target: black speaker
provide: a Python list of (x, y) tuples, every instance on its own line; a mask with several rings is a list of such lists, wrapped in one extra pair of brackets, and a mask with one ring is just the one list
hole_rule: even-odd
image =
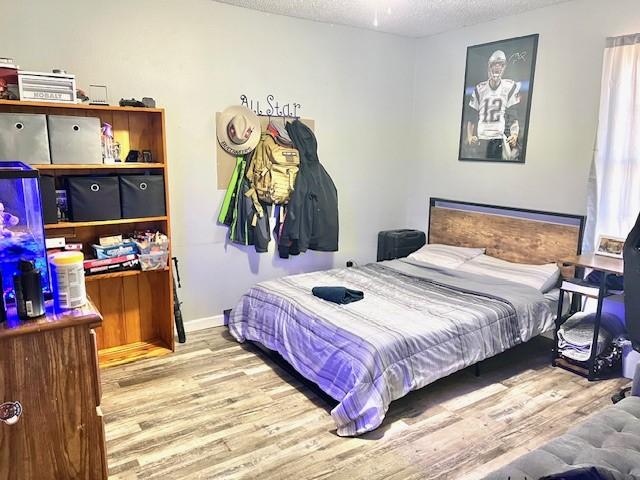
[(121, 219), (119, 182), (117, 176), (78, 176), (76, 177), (66, 177), (67, 196), (70, 212), (70, 217), (72, 221), (99, 221)]
[(122, 212), (122, 218), (133, 218), (162, 216), (166, 215), (164, 184), (164, 175), (120, 175), (120, 193)]
[(57, 205), (56, 201), (55, 176), (45, 175), (41, 175), (39, 181), (43, 218), (45, 224), (53, 224), (58, 223)]

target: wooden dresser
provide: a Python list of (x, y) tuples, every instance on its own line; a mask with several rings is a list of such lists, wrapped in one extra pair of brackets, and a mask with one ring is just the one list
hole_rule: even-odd
[(107, 478), (107, 465), (103, 423), (100, 408), (101, 391), (97, 355), (95, 328), (101, 326), (102, 318), (91, 303), (81, 309), (59, 314), (53, 312), (52, 305), (47, 304), (47, 315), (33, 321), (19, 323), (14, 312), (9, 311), (9, 321), (0, 325), (0, 404), (5, 404), (4, 412), (13, 410), (22, 413), (8, 422), (0, 421), (0, 480), (60, 480), (75, 479), (98, 480)]

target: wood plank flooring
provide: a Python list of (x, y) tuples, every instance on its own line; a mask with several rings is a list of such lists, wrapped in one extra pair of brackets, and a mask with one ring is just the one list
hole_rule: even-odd
[(472, 368), (456, 373), (392, 403), (383, 426), (359, 438), (337, 437), (327, 401), (252, 346), (237, 344), (223, 327), (190, 334), (186, 345), (178, 345), (176, 354), (102, 370), (104, 393), (102, 407), (105, 417), (110, 479), (314, 479), (476, 479), (560, 434), (580, 420), (610, 404), (609, 396), (629, 381), (621, 379), (590, 383), (578, 376), (549, 366), (550, 341), (540, 337), (483, 363), (480, 378), (474, 377)]

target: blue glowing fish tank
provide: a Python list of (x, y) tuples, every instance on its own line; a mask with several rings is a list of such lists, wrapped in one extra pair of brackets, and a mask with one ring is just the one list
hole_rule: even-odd
[(2, 275), (2, 291), (10, 299), (13, 288), (13, 276), (18, 270), (18, 260), (28, 260), (34, 262), (36, 267), (41, 272), (43, 291), (49, 291), (49, 281), (44, 229), (39, 186), (39, 173), (28, 165), (18, 162), (0, 162), (0, 271)]

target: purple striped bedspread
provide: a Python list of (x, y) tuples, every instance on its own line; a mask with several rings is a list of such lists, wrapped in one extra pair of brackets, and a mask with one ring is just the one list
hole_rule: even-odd
[[(230, 316), (229, 327), (231, 334), (240, 342), (252, 340), (280, 353), (297, 371), (339, 402), (331, 413), (340, 436), (354, 436), (375, 429), (382, 423), (390, 402), (452, 373), (502, 352), (550, 328), (554, 319), (553, 304), (533, 288), (504, 280), (451, 270), (433, 268), (417, 262), (396, 260), (357, 267), (290, 276), (257, 284), (242, 297)], [(317, 298), (310, 293), (313, 286), (342, 286), (364, 291), (364, 300), (340, 306)]]

